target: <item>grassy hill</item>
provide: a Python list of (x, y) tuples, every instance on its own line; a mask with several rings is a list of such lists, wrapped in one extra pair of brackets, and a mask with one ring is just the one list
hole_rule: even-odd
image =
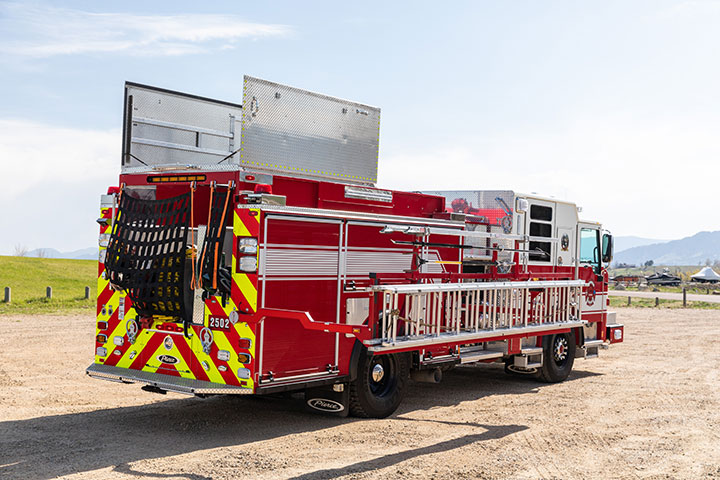
[[(97, 283), (97, 260), (79, 260), (0, 256), (0, 314), (25, 313), (35, 313), (39, 314), (75, 311), (94, 311)], [(3, 303), (5, 286), (12, 288), (12, 298), (10, 304)], [(45, 298), (46, 286), (53, 287), (53, 297), (50, 301)], [(86, 285), (91, 288), (90, 300), (84, 300), (84, 289)]]

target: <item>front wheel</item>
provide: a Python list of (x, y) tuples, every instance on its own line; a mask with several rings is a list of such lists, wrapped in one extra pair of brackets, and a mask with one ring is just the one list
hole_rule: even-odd
[(410, 355), (405, 354), (369, 355), (364, 348), (359, 358), (357, 377), (349, 386), (350, 410), (353, 416), (368, 418), (384, 418), (392, 414), (397, 408), (403, 399), (408, 381), (410, 365)]
[(543, 336), (543, 363), (538, 373), (541, 380), (550, 383), (555, 383), (563, 381), (569, 376), (573, 366), (576, 350), (576, 345), (574, 335), (570, 332), (561, 334)]

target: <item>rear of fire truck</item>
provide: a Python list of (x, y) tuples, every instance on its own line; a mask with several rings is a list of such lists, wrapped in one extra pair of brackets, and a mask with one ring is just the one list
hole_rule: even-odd
[(240, 318), (256, 309), (254, 301), (237, 302), (239, 289), (247, 293), (253, 288), (250, 276), (236, 267), (245, 268), (251, 256), (239, 260), (236, 253), (256, 251), (256, 244), (236, 239), (233, 228), (249, 237), (258, 224), (252, 216), (239, 221), (234, 208), (237, 192), (237, 162), (232, 162), (240, 143), (234, 132), (241, 121), (242, 107), (238, 105), (127, 83), (125, 90), (123, 148), (120, 183), (101, 197), (96, 345), (95, 362), (86, 371), (93, 377), (144, 384), (143, 389), (162, 393), (170, 391), (199, 395), (254, 392), (253, 367), (255, 336), (254, 329)]
[(607, 276), (603, 266), (611, 257), (611, 236), (603, 237), (599, 224), (579, 222), (575, 205), (507, 191), (414, 193), (376, 189), (380, 110), (376, 108), (245, 76), (242, 106), (131, 83), (126, 83), (122, 165), (119, 184), (101, 197), (95, 361), (86, 370), (91, 377), (142, 385), (145, 390), (160, 393), (170, 391), (199, 396), (219, 394), (266, 394), (287, 391), (305, 392), (307, 406), (332, 414), (377, 417), (389, 416), (401, 403), (408, 379), (438, 383), (447, 370), (463, 364), (503, 362), (508, 373), (538, 376), (548, 382), (562, 381), (569, 375), (576, 357), (592, 358), (610, 343), (622, 341), (622, 328), (606, 309)]
[[(377, 170), (379, 108), (321, 95), (245, 76), (242, 105), (126, 82), (122, 160), (119, 184), (101, 197), (95, 362), (86, 370), (91, 377), (127, 383), (141, 383), (145, 390), (161, 393), (170, 391), (196, 395), (269, 393), (280, 390), (300, 390), (337, 383), (337, 375), (347, 375), (350, 354), (361, 327), (335, 324), (335, 310), (330, 321), (316, 322), (308, 312), (324, 317), (326, 298), (312, 293), (329, 283), (300, 281), (291, 264), (281, 277), (290, 279), (278, 295), (258, 284), (263, 264), (260, 239), (268, 240), (260, 224), (269, 222), (264, 209), (271, 207), (317, 208), (324, 197), (331, 204), (333, 195), (341, 196), (331, 209), (358, 209), (366, 197), (386, 208), (382, 193), (363, 187), (374, 183)], [(322, 221), (300, 225), (272, 219), (273, 238), (290, 237), (295, 244), (312, 243), (324, 234)], [(323, 410), (333, 410), (332, 398), (314, 402)], [(426, 198), (428, 212), (440, 208), (441, 201)], [(336, 347), (340, 335), (350, 349)], [(261, 358), (259, 340), (268, 345)], [(267, 299), (275, 310), (261, 309)], [(345, 364), (338, 369), (340, 355)]]

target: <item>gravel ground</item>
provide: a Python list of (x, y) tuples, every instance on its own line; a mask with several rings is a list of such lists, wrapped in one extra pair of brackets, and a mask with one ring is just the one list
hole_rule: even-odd
[(92, 359), (93, 318), (86, 316), (2, 316), (0, 324), (0, 478), (205, 479), (258, 478), (455, 478), (560, 478), (720, 478), (720, 349), (713, 341), (720, 336), (720, 311), (618, 309), (618, 317), (626, 326), (626, 342), (601, 353), (600, 359), (578, 361), (570, 378), (565, 383), (550, 385), (505, 375), (500, 365), (458, 368), (446, 375), (441, 385), (413, 384), (398, 412), (386, 420), (343, 419), (305, 412), (300, 401), (286, 398), (224, 397), (201, 400), (173, 394), (162, 396), (141, 391), (139, 387), (89, 379), (83, 372)]

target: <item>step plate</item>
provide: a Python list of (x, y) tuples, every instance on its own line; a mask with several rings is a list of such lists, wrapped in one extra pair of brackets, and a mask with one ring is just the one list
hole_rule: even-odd
[(460, 355), (460, 363), (465, 364), (494, 359), (504, 357), (504, 352), (502, 351), (485, 350), (479, 351), (466, 353)]
[(91, 377), (113, 381), (120, 381), (126, 383), (133, 383), (137, 382), (151, 385), (163, 390), (192, 395), (223, 394), (253, 394), (253, 389), (229, 385), (225, 385), (206, 381), (176, 377), (155, 373), (98, 364), (91, 364), (85, 371)]

